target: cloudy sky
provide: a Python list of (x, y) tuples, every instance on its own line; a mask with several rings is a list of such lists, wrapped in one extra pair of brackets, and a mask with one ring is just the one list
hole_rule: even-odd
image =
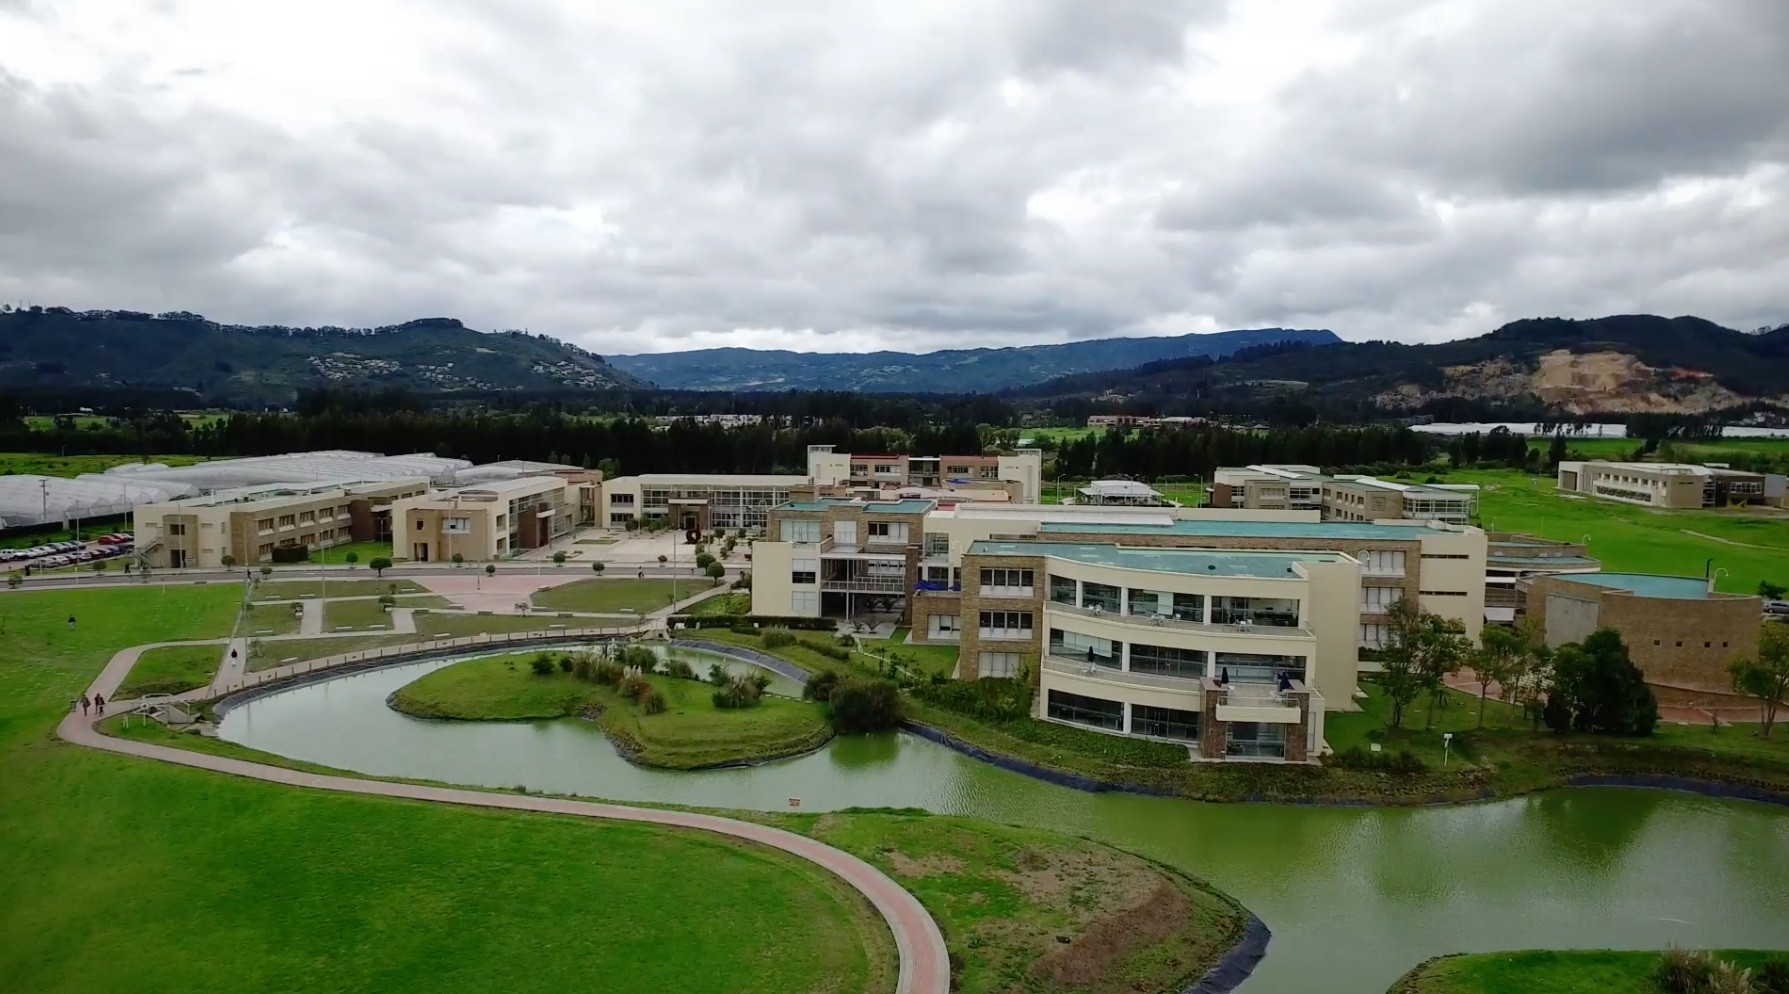
[(230, 322), (369, 325), (443, 314), (482, 328), (530, 327), (609, 353), (735, 345), (820, 351), (913, 350), (1266, 326), (1328, 327), (1351, 339), (1433, 340), (1477, 334), (1519, 316), (1689, 312), (1741, 328), (1789, 321), (1789, 5), (1783, 0), (1232, 0), (854, 0), (847, 2), (504, 0), (0, 0), (0, 299), (90, 308), (191, 309)]

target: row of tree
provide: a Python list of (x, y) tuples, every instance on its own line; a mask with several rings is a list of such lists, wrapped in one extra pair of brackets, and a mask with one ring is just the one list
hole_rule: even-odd
[(1153, 480), (1164, 477), (1197, 475), (1208, 480), (1216, 467), (1269, 463), (1307, 464), (1327, 468), (1418, 465), (1428, 460), (1437, 442), (1405, 427), (1309, 427), (1257, 431), (1210, 425), (1181, 429), (1126, 431), (1114, 429), (1100, 435), (1088, 435), (1063, 443), (1056, 452), (1055, 475), (1067, 479), (1126, 477)]

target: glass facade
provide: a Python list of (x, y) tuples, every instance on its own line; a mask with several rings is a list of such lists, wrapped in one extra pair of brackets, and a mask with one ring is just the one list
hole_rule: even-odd
[(1051, 718), (1109, 730), (1123, 730), (1123, 703), (1085, 696), (1052, 689), (1048, 695), (1047, 715)]
[(1082, 582), (1082, 608), (1095, 608), (1112, 613), (1122, 612), (1122, 599), (1123, 591), (1121, 587), (1090, 581)]
[(1131, 672), (1146, 673), (1183, 678), (1198, 679), (1205, 675), (1207, 653), (1203, 650), (1192, 650), (1135, 643), (1131, 646), (1129, 668)]
[(1300, 602), (1294, 599), (1237, 597), (1212, 597), (1211, 622), (1218, 624), (1245, 624), (1278, 627), (1298, 627)]
[(1284, 758), (1286, 726), (1279, 724), (1247, 722), (1231, 722), (1228, 729), (1227, 755), (1243, 757), (1261, 757)]
[(1131, 733), (1134, 734), (1191, 741), (1197, 741), (1200, 716), (1198, 712), (1138, 705), (1133, 705), (1131, 711)]
[(1078, 583), (1073, 579), (1056, 576), (1049, 576), (1049, 598), (1052, 602), (1073, 606), (1078, 603)]
[(1227, 675), (1232, 682), (1275, 683), (1282, 673), (1293, 679), (1303, 680), (1305, 676), (1305, 658), (1300, 656), (1260, 654), (1218, 651), (1215, 655), (1214, 667), (1220, 679)]
[(1122, 668), (1123, 642), (1051, 628), (1049, 650), (1051, 654), (1065, 659), (1084, 662), (1113, 669)]

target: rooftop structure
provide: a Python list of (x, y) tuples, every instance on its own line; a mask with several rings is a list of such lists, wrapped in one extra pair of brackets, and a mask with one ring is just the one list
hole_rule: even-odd
[(1026, 555), (1134, 570), (1182, 573), (1201, 576), (1275, 578), (1299, 574), (1298, 564), (1305, 562), (1333, 562), (1347, 558), (1339, 553), (1291, 553), (1128, 547), (1115, 544), (1092, 544), (1037, 542), (1005, 542), (982, 540), (971, 544), (969, 555)]
[(1477, 485), (1414, 484), (1359, 475), (1325, 475), (1309, 465), (1266, 464), (1220, 468), (1214, 473), (1209, 502), (1212, 507), (1271, 509), (1319, 510), (1325, 520), (1370, 521), (1389, 519), (1436, 520), (1459, 524), (1468, 523), (1476, 512)]
[(1525, 614), (1525, 587), (1517, 582), (1526, 578), (1549, 575), (1596, 573), (1601, 567), (1600, 561), (1588, 556), (1586, 548), (1582, 543), (1556, 541), (1520, 533), (1490, 533), (1488, 537), (1485, 586), (1486, 622), (1512, 623)]
[(438, 457), (428, 453), (392, 456), (349, 450), (326, 450), (270, 456), (212, 460), (182, 467), (170, 467), (158, 463), (117, 465), (100, 474), (85, 474), (82, 479), (147, 481), (187, 497), (211, 491), (282, 483), (305, 484), (321, 480), (390, 480), (426, 478), (436, 485), (454, 485), (458, 473), (473, 467), (469, 460)]
[(1159, 491), (1142, 482), (1125, 480), (1102, 480), (1093, 482), (1077, 491), (1079, 495), (1078, 502), (1091, 505), (1163, 506), (1169, 504)]
[(1041, 500), (1042, 452), (1037, 449), (1020, 449), (1009, 453), (926, 456), (891, 454), (854, 454), (837, 452), (833, 445), (812, 445), (807, 449), (808, 474), (814, 484), (824, 486), (843, 484), (876, 485), (945, 486), (1004, 482), (1016, 484), (1014, 499), (1027, 502)]

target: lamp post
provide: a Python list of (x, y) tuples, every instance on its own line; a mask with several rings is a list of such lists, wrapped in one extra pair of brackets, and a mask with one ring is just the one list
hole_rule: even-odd
[(1443, 732), (1444, 750), (1443, 768), (1447, 768), (1451, 745), (1451, 740), (1454, 734), (1450, 732)]

